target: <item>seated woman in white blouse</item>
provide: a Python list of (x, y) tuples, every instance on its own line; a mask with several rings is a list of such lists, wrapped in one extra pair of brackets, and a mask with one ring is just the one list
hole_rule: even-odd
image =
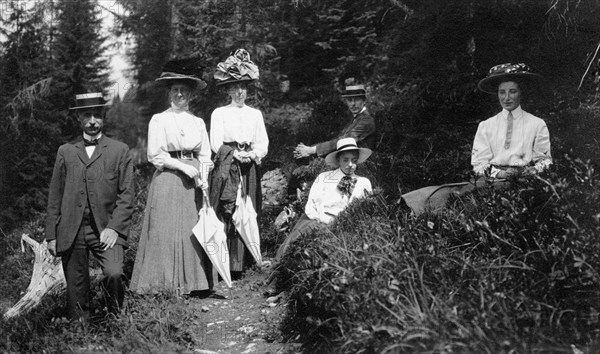
[[(529, 87), (542, 77), (532, 72), (526, 64), (501, 64), (491, 68), (487, 77), (479, 81), (478, 88), (484, 92), (497, 95), (502, 111), (479, 124), (473, 143), (471, 162), (474, 171), (477, 175), (495, 178), (492, 182), (493, 189), (503, 189), (508, 183), (505, 178), (518, 175), (536, 174), (548, 168), (552, 163), (548, 128), (543, 120), (523, 110), (520, 105), (524, 86)], [(401, 198), (416, 216), (428, 211), (438, 212), (444, 209), (450, 196), (460, 196), (472, 192), (475, 188), (488, 186), (488, 178), (478, 178), (473, 181), (425, 187), (403, 194)]]
[(502, 110), (496, 115), (480, 123), (474, 139), (471, 161), (475, 174), (499, 178), (504, 178), (517, 174), (534, 174), (545, 170), (552, 162), (550, 147), (549, 131), (543, 120), (525, 111), (521, 107), (522, 90), (524, 85), (535, 83), (541, 76), (532, 72), (526, 64), (501, 64), (491, 68), (488, 76), (479, 82), (478, 86), (482, 91), (493, 94), (497, 94)]
[[(358, 164), (363, 163), (373, 152), (367, 148), (358, 148), (354, 138), (344, 138), (337, 141), (337, 150), (327, 155), (325, 160), (328, 165), (337, 169), (319, 174), (311, 188), (305, 208), (305, 212), (279, 248), (274, 261), (278, 263), (284, 255), (292, 242), (318, 224), (328, 224), (354, 200), (365, 196), (372, 191), (371, 183), (367, 178), (358, 176), (354, 173)], [(271, 281), (265, 293), (266, 296), (276, 295), (275, 283), (279, 272), (275, 270), (271, 276)]]

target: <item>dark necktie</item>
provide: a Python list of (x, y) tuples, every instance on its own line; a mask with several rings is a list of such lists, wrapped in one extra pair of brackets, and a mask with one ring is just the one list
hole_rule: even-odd
[(340, 181), (337, 186), (337, 187), (341, 192), (349, 197), (351, 196), (355, 187), (357, 180), (356, 178), (353, 178), (349, 176), (344, 176)]
[(84, 145), (85, 146), (94, 146), (98, 145), (98, 139), (94, 139), (90, 141), (91, 140), (83, 139)]
[(513, 127), (513, 122), (514, 118), (513, 117), (512, 112), (509, 112), (507, 118), (507, 124), (506, 137), (504, 147), (505, 149), (509, 149), (510, 147), (512, 135)]

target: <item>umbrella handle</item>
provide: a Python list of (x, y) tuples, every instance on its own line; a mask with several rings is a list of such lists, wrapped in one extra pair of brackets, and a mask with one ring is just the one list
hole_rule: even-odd
[(210, 201), (208, 197), (208, 188), (202, 190), (203, 194), (203, 199), (205, 204), (209, 209), (211, 206)]
[(243, 176), (241, 172), (241, 168), (238, 169), (238, 170), (240, 178), (240, 181), (242, 193), (242, 197), (246, 197), (247, 195), (246, 186), (244, 182)]

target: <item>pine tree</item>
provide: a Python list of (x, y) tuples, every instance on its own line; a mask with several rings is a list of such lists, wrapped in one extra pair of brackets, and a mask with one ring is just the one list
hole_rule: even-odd
[[(96, 3), (92, 1), (75, 2), (62, 0), (57, 3), (37, 2), (30, 7), (25, 7), (16, 0), (7, 4), (11, 16), (3, 21), (4, 48), (0, 60), (0, 128), (0, 195), (0, 223), (8, 228), (44, 210), (46, 205), (47, 188), (58, 146), (81, 133), (74, 118), (68, 116), (68, 107), (72, 104), (74, 93), (90, 90), (100, 90), (108, 84), (108, 60), (102, 57), (104, 50), (104, 38), (100, 34), (101, 21)], [(48, 17), (56, 20), (49, 22)]]
[(56, 36), (53, 46), (55, 59), (60, 69), (61, 81), (75, 92), (83, 92), (87, 90), (103, 88), (108, 85), (108, 73), (109, 59), (103, 56), (106, 49), (105, 41), (106, 37), (100, 33), (102, 22), (99, 9), (95, 1), (91, 0), (79, 1), (60, 0), (56, 5)]
[(136, 74), (135, 78), (138, 84), (141, 85), (154, 80), (160, 73), (162, 66), (168, 59), (173, 46), (171, 39), (171, 1), (157, 0), (140, 1), (136, 0), (118, 0), (123, 7), (128, 15), (120, 18), (120, 26), (119, 30), (129, 34), (133, 37), (135, 45), (129, 54), (131, 63)]
[(60, 133), (55, 116), (56, 110), (48, 98), (52, 81), (53, 66), (49, 60), (50, 56), (49, 37), (50, 29), (44, 19), (49, 9), (41, 3), (30, 9), (23, 8), (17, 0), (7, 4), (11, 14), (9, 18), (4, 19), (4, 49), (0, 61), (0, 147), (0, 224), (9, 228), (33, 213), (45, 210), (46, 189), (53, 162), (50, 150), (60, 139)]

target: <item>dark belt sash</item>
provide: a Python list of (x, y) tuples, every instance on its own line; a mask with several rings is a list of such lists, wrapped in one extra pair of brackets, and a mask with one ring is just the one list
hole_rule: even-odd
[(240, 143), (233, 141), (235, 142), (224, 142), (223, 144), (231, 147), (240, 151), (247, 151), (252, 150), (252, 143)]
[(499, 170), (501, 170), (505, 171), (509, 169), (525, 170), (524, 169), (528, 166), (518, 166), (500, 165), (491, 165), (491, 167), (493, 167)]
[(169, 151), (170, 156), (173, 158), (181, 159), (186, 160), (191, 160), (198, 157), (198, 154), (192, 151), (184, 150), (180, 150), (178, 151)]

